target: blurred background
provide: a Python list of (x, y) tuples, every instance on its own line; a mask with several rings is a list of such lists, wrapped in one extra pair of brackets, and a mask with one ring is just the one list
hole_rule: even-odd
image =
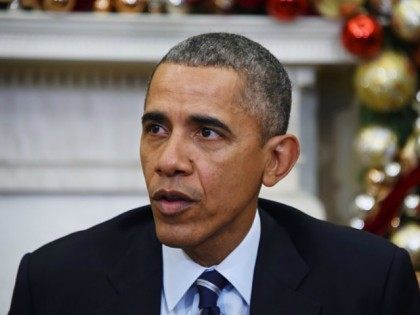
[(243, 34), (267, 47), (286, 67), (293, 83), (293, 108), (289, 131), (297, 135), (302, 144), (302, 155), (296, 167), (288, 177), (273, 188), (262, 190), (261, 196), (290, 204), (315, 217), (382, 235), (409, 251), (416, 270), (420, 272), (419, 169), (420, 143), (420, 98), (418, 79), (420, 60), (420, 1), (416, 0), (19, 0), (0, 0), (0, 313), (7, 313), (19, 261), (23, 255), (54, 239), (91, 226), (137, 206), (147, 204), (148, 200), (138, 158), (140, 126), (146, 84), (155, 64), (173, 45), (190, 36), (206, 32), (221, 31)]

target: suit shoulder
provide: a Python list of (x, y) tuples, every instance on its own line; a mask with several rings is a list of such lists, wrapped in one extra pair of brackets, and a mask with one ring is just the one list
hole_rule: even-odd
[(149, 206), (144, 206), (127, 211), (115, 217), (87, 229), (75, 232), (48, 243), (36, 250), (31, 255), (31, 260), (35, 266), (38, 261), (44, 264), (49, 262), (55, 265), (60, 262), (64, 264), (70, 261), (73, 263), (88, 258), (87, 256), (97, 255), (114, 254), (118, 251), (123, 251), (135, 233), (137, 233), (144, 228), (149, 227), (153, 224), (152, 214)]
[(283, 241), (288, 242), (290, 239), (308, 271), (300, 286), (300, 292), (306, 294), (315, 300), (322, 301), (324, 314), (351, 314), (372, 313), (389, 314), (417, 314), (420, 306), (418, 284), (407, 252), (399, 248), (385, 239), (370, 233), (347, 227), (339, 226), (313, 218), (292, 207), (264, 200), (260, 200), (260, 208), (265, 218), (271, 225), (280, 229), (286, 237)]
[(263, 199), (260, 203), (262, 208), (266, 210), (278, 223), (286, 229), (292, 240), (300, 251), (302, 255), (308, 255), (322, 252), (332, 258), (345, 260), (349, 258), (354, 259), (356, 254), (360, 259), (372, 260), (377, 260), (386, 258), (391, 260), (398, 247), (383, 238), (368, 232), (357, 230), (353, 228), (344, 226), (336, 225), (332, 223), (316, 219), (292, 207)]

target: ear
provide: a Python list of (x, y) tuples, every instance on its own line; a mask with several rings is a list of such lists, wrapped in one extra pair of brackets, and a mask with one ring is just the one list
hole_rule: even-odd
[(270, 138), (264, 146), (267, 153), (267, 160), (264, 171), (262, 182), (265, 186), (269, 187), (273, 186), (288, 174), (295, 164), (300, 154), (300, 147), (299, 142), (296, 137), (290, 134), (281, 135)]

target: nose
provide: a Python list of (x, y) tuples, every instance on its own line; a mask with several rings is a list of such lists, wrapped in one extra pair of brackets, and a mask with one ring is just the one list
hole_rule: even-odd
[(156, 164), (156, 171), (159, 175), (164, 176), (170, 177), (175, 176), (185, 176), (191, 174), (193, 170), (193, 167), (191, 158), (191, 149), (187, 138), (181, 134), (178, 134), (173, 132), (166, 141), (162, 144), (161, 151)]

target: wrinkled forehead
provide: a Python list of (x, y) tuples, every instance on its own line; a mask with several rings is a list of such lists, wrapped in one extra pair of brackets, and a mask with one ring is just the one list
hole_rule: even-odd
[(243, 100), (243, 75), (237, 71), (224, 67), (202, 66), (190, 66), (181, 64), (169, 63), (161, 63), (155, 69), (149, 82), (146, 93), (145, 108), (149, 101), (152, 92), (154, 98), (159, 97), (163, 93), (169, 93), (175, 96), (183, 96), (187, 98), (204, 97), (227, 100), (230, 96), (240, 106)]
[[(235, 77), (235, 89), (231, 89), (229, 92), (233, 94), (238, 101), (242, 99), (245, 86), (246, 77), (244, 73), (236, 70), (230, 67), (214, 66), (193, 66), (169, 62), (165, 62), (157, 65), (150, 78), (146, 91), (146, 95), (144, 104), (146, 107), (151, 88), (156, 88), (157, 84), (156, 84), (158, 80), (161, 88), (163, 82), (167, 88), (171, 88), (175, 91), (177, 89), (186, 91), (188, 88), (192, 92), (199, 93), (218, 94), (217, 89), (212, 91), (213, 86), (209, 83), (218, 78), (222, 82)], [(189, 86), (181, 86), (177, 84), (180, 81), (188, 81), (189, 78), (190, 84)]]

